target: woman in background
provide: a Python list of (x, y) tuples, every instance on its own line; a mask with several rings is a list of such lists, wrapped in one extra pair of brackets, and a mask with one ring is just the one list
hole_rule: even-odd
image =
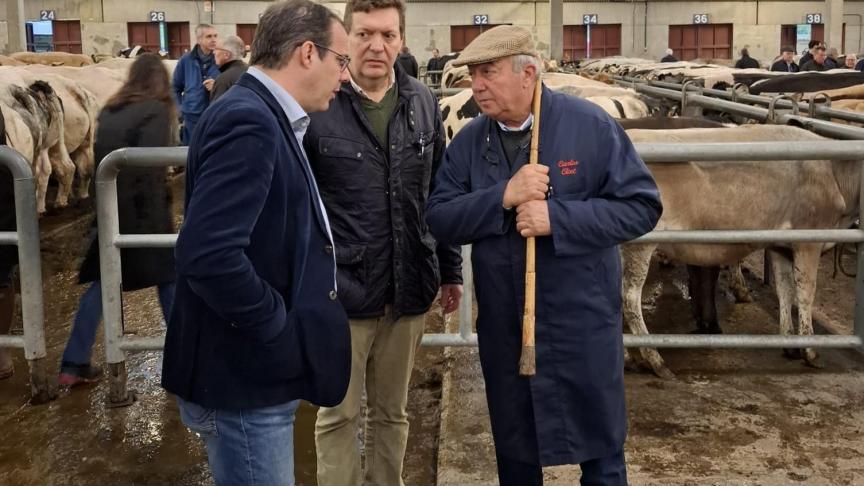
[[(95, 147), (96, 164), (112, 151), (126, 147), (163, 147), (176, 145), (173, 134), (177, 118), (168, 72), (156, 54), (144, 54), (137, 57), (130, 69), (128, 80), (106, 104), (99, 116)], [(167, 167), (132, 168), (127, 166), (120, 171), (117, 184), (120, 234), (173, 233), (171, 193), (167, 183)], [(101, 377), (102, 369), (91, 364), (92, 347), (102, 312), (98, 244), (95, 228), (92, 233), (90, 246), (80, 269), (79, 283), (91, 283), (80, 299), (71, 334), (62, 358), (59, 380), (60, 386), (70, 386), (97, 381)], [(157, 286), (159, 299), (166, 322), (173, 301), (175, 268), (172, 248), (123, 248), (121, 254), (123, 291), (128, 291)]]

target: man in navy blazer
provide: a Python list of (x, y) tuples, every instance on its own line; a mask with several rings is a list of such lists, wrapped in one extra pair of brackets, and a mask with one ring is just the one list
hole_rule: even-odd
[(261, 18), (252, 50), (251, 67), (231, 90), (205, 111), (192, 136), (188, 156), (185, 218), (176, 244), (177, 290), (166, 337), (162, 385), (177, 397), (183, 422), (203, 438), (216, 485), (293, 485), (293, 418), (300, 399), (330, 407), (342, 402), (350, 375), (351, 355), (348, 319), (337, 298), (334, 253), (329, 223), (301, 143), (312, 111), (324, 111), (347, 76), (347, 35), (341, 21), (327, 8), (307, 0), (294, 0), (271, 5)]

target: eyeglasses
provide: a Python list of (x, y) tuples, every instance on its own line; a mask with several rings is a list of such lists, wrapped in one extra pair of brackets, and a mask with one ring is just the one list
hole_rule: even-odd
[(341, 54), (334, 50), (316, 43), (312, 43), (317, 47), (328, 51), (333, 54), (336, 58), (339, 66), (340, 72), (343, 72), (348, 66), (351, 60), (349, 55)]

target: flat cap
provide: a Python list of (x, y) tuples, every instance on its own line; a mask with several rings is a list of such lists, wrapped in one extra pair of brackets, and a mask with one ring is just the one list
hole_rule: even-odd
[(525, 54), (535, 56), (537, 55), (530, 32), (525, 28), (509, 25), (501, 25), (493, 28), (481, 34), (468, 45), (452, 63), (454, 67), (491, 62), (503, 58), (514, 55)]

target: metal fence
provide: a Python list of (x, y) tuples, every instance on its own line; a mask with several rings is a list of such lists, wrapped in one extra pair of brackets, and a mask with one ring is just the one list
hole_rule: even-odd
[[(811, 103), (806, 107), (812, 116), (800, 115), (800, 104), (792, 101), (785, 95), (779, 95), (772, 98), (753, 95), (740, 94), (736, 91), (725, 92), (720, 90), (705, 89), (691, 81), (686, 82), (682, 85), (652, 81), (644, 81), (631, 78), (617, 78), (615, 82), (633, 89), (639, 93), (655, 98), (663, 98), (681, 102), (682, 113), (686, 107), (691, 105), (732, 114), (767, 123), (799, 126), (825, 136), (848, 140), (864, 140), (864, 128), (830, 122), (816, 117), (832, 117), (861, 123), (862, 119), (860, 114), (842, 110), (837, 110)], [(767, 104), (768, 108), (753, 106), (738, 101), (745, 101), (758, 104)], [(789, 107), (790, 110), (777, 109)]]
[(23, 348), (30, 370), (31, 401), (35, 403), (45, 402), (56, 397), (56, 370), (49, 368), (46, 362), (46, 351), (44, 327), (44, 316), (39, 229), (34, 176), (29, 162), (18, 152), (4, 145), (0, 149), (0, 164), (8, 168), (13, 177), (16, 218), (16, 232), (0, 232), (0, 245), (16, 245), (18, 252), (23, 324), (23, 336), (0, 335), (0, 347)]
[[(172, 247), (177, 240), (174, 234), (150, 235), (120, 235), (119, 231), (116, 177), (121, 166), (180, 166), (185, 164), (186, 148), (169, 148), (151, 149), (135, 148), (115, 151), (104, 159), (97, 170), (96, 185), (106, 352), (110, 383), (109, 400), (113, 403), (127, 403), (132, 399), (126, 388), (125, 351), (162, 350), (165, 338), (157, 337), (145, 338), (125, 336), (123, 332), (121, 293), (120, 248), (139, 247)], [(823, 160), (860, 160), (864, 151), (864, 141), (834, 141), (816, 146), (801, 142), (769, 142), (730, 144), (637, 144), (636, 149), (646, 162), (713, 161), (747, 160), (752, 161)], [(624, 335), (624, 345), (630, 347), (700, 347), (793, 348), (808, 347), (861, 348), (864, 338), (864, 246), (859, 244), (853, 336), (822, 335), (806, 336), (752, 335)], [(638, 243), (701, 243), (790, 242), (864, 242), (864, 229), (827, 229), (822, 230), (655, 231), (634, 241)], [(473, 332), (472, 306), (473, 284), (470, 261), (472, 248), (463, 246), (465, 293), (459, 311), (459, 333), (426, 334), (421, 344), (429, 346), (476, 346), (478, 337)], [(864, 194), (858, 203), (864, 207)], [(864, 192), (864, 179), (860, 187)]]

